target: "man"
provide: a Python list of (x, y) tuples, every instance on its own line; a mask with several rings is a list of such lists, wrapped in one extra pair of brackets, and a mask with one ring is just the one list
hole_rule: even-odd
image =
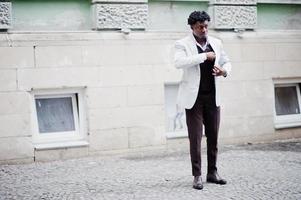
[(193, 188), (198, 189), (202, 189), (203, 185), (201, 177), (201, 143), (203, 124), (205, 128), (205, 134), (207, 138), (207, 182), (219, 184), (226, 184), (226, 180), (222, 179), (218, 174), (216, 164), (218, 150), (217, 145), (220, 116), (219, 98), (218, 84), (220, 78), (227, 77), (231, 69), (231, 65), (228, 58), (223, 49), (221, 41), (207, 35), (208, 31), (208, 24), (210, 20), (210, 16), (205, 11), (193, 11), (188, 18), (188, 22), (193, 32), (186, 37), (176, 42), (175, 47), (175, 67), (183, 70), (183, 75), (180, 83), (177, 102), (178, 107), (185, 108), (186, 114), (186, 120), (190, 144), (190, 152), (192, 168), (192, 173), (194, 177), (193, 184)]

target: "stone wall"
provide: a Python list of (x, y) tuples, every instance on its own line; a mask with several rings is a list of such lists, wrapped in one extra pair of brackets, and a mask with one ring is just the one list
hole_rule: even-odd
[[(174, 68), (173, 63), (173, 44), (176, 39), (183, 37), (186, 33), (131, 33), (127, 35), (119, 33), (92, 33), (41, 34), (0, 34), (0, 42), (0, 73), (0, 122), (1, 126), (0, 147), (0, 160), (29, 160), (53, 154), (44, 154), (40, 151), (35, 151), (32, 142), (32, 98), (31, 91), (37, 89), (85, 87), (85, 97), (88, 122), (88, 138), (89, 146), (78, 150), (69, 150), (83, 153), (68, 153), (72, 156), (94, 154), (105, 150), (134, 149), (142, 147), (162, 145), (166, 144), (164, 101), (164, 84), (179, 81), (181, 76), (181, 71)], [(265, 138), (282, 138), (299, 137), (301, 130), (275, 131), (274, 126), (274, 109), (273, 78), (301, 77), (301, 60), (300, 56), (301, 38), (299, 32), (284, 33), (244, 33), (243, 38), (238, 38), (234, 33), (222, 34), (213, 31), (213, 35), (223, 39), (225, 47), (233, 63), (233, 71), (231, 76), (223, 81), (222, 88), (223, 103), (220, 135), (222, 139), (247, 141), (252, 138), (258, 140)], [(62, 157), (63, 152), (59, 150), (54, 153), (54, 158)]]
[[(275, 111), (274, 88), (275, 80), (284, 79), (301, 83), (301, 41), (299, 13), (300, 7), (298, 0), (295, 8), (289, 7), (290, 0), (286, 1), (284, 18), (294, 23), (287, 26), (295, 31), (284, 31), (286, 24), (266, 21), (264, 16), (276, 17), (275, 12), (270, 13), (260, 4), (269, 3), (274, 0), (223, 0), (192, 2), (161, 2), (141, 0), (94, 0), (89, 4), (84, 5), (79, 1), (75, 1), (75, 6), (83, 5), (76, 9), (70, 5), (55, 1), (55, 7), (63, 8), (68, 7), (70, 11), (52, 21), (56, 9), (47, 11), (47, 6), (52, 5), (48, 0), (42, 7), (40, 2), (31, 8), (38, 13), (24, 12), (31, 5), (21, 1), (12, 8), (17, 10), (16, 17), (11, 23), (10, 3), (1, 3), (1, 10), (7, 14), (0, 17), (0, 29), (10, 29), (0, 35), (0, 162), (15, 162), (39, 160), (48, 160), (97, 154), (106, 151), (135, 150), (154, 146), (165, 147), (166, 141), (164, 89), (167, 84), (178, 84), (181, 78), (182, 72), (174, 68), (173, 59), (174, 52), (173, 45), (175, 41), (190, 32), (185, 20), (192, 8), (197, 7), (204, 10), (208, 8), (213, 17), (213, 27), (220, 31), (209, 30), (211, 34), (223, 40), (225, 48), (233, 64), (232, 74), (222, 82), (223, 107), (220, 134), (220, 140), (233, 142), (260, 141), (271, 139), (301, 137), (301, 128), (275, 130)], [(79, 89), (83, 91), (84, 119), (87, 123), (87, 127), (84, 131), (86, 146), (61, 145), (58, 149), (38, 149), (34, 142), (35, 116), (33, 95), (35, 91), (69, 91), (69, 89)], [(264, 32), (259, 28), (268, 24), (280, 25), (274, 31)], [(40, 15), (42, 11), (47, 12), (41, 23), (36, 15)], [(92, 20), (87, 20), (87, 13), (91, 7)], [(21, 20), (33, 22), (31, 27), (27, 22), (22, 26)], [(65, 32), (52, 32), (55, 30), (65, 30)], [(240, 10), (245, 10), (247, 14), (241, 14)], [(77, 32), (73, 30), (85, 30), (85, 32)], [(98, 31), (90, 31), (91, 27)], [(236, 33), (232, 29), (240, 29)], [(250, 28), (254, 31), (244, 31)], [(26, 18), (29, 14), (33, 18)], [(229, 11), (228, 15), (222, 14)], [(25, 32), (14, 32), (20, 30)]]
[(163, 83), (162, 69), (172, 61), (169, 56), (170, 42), (152, 38), (148, 40), (146, 34), (139, 34), (132, 39), (124, 39), (122, 34), (100, 34), (91, 32), (90, 34), (83, 33), (57, 34), (1, 34), (0, 51), (1, 57), (0, 64), (1, 100), (0, 115), (1, 133), (0, 140), (1, 156), (0, 160), (27, 158), (32, 159), (34, 154), (34, 148), (32, 141), (33, 122), (31, 118), (33, 101), (31, 92), (36, 90), (51, 89), (85, 88), (86, 111), (88, 120), (89, 146), (89, 152), (95, 151), (133, 148), (165, 144), (164, 126)]

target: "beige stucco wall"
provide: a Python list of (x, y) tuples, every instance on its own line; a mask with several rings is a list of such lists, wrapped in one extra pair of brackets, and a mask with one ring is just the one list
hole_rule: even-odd
[[(151, 146), (164, 147), (166, 143), (165, 127), (164, 92), (164, 83), (179, 82), (182, 72), (173, 67), (173, 45), (175, 40), (188, 34), (183, 32), (133, 32), (128, 35), (116, 32), (90, 32), (46, 33), (0, 33), (0, 42), (0, 162), (17, 161), (33, 161), (34, 157), (38, 160), (72, 157), (96, 154), (108, 150), (118, 150), (143, 148)], [(224, 42), (225, 49), (232, 61), (233, 67), (232, 75), (223, 80), (222, 89), (223, 103), (220, 136), (221, 140), (232, 142), (260, 141), (270, 139), (300, 137), (301, 132), (299, 128), (276, 131), (274, 127), (274, 93), (273, 78), (282, 78), (301, 77), (301, 35), (299, 31), (283, 32), (252, 32), (244, 33), (238, 38), (235, 32), (222, 33), (211, 31), (212, 35), (221, 38)], [(88, 127), (88, 147), (45, 151), (35, 151), (32, 142), (32, 104), (31, 91), (36, 89), (63, 88), (76, 88), (85, 86), (85, 96)]]

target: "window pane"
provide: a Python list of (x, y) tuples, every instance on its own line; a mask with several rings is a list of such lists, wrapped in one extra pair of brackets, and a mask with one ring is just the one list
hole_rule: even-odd
[(297, 95), (297, 91), (295, 86), (291, 86), (287, 87), (276, 87), (275, 90), (275, 98), (276, 114), (279, 115), (299, 114), (300, 112), (300, 110)]
[(74, 131), (75, 129), (75, 125), (72, 104), (72, 98), (70, 97), (65, 97), (61, 98), (56, 98), (40, 99), (36, 99), (36, 106), (38, 122), (39, 130), (40, 133), (58, 132), (69, 131)]

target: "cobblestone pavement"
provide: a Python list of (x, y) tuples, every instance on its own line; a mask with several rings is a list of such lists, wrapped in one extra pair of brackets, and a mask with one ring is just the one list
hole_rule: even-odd
[[(18, 165), (0, 165), (0, 199), (76, 199), (125, 200), (130, 199), (149, 200), (153, 199), (160, 200), (170, 199), (175, 200), (206, 199), (240, 199), (244, 200), (251, 199), (301, 199), (301, 140), (296, 141), (276, 142), (268, 144), (262, 144), (231, 146), (221, 146), (218, 165), (220, 175), (227, 179), (228, 184), (223, 186), (205, 183), (204, 189), (199, 191), (192, 188), (192, 180), (189, 156), (187, 149), (167, 150), (157, 150), (140, 153), (129, 153), (110, 156), (98, 156), (62, 161), (57, 161), (45, 163), (37, 163)], [(206, 170), (206, 161), (202, 166)], [(203, 180), (207, 172), (204, 171)]]

